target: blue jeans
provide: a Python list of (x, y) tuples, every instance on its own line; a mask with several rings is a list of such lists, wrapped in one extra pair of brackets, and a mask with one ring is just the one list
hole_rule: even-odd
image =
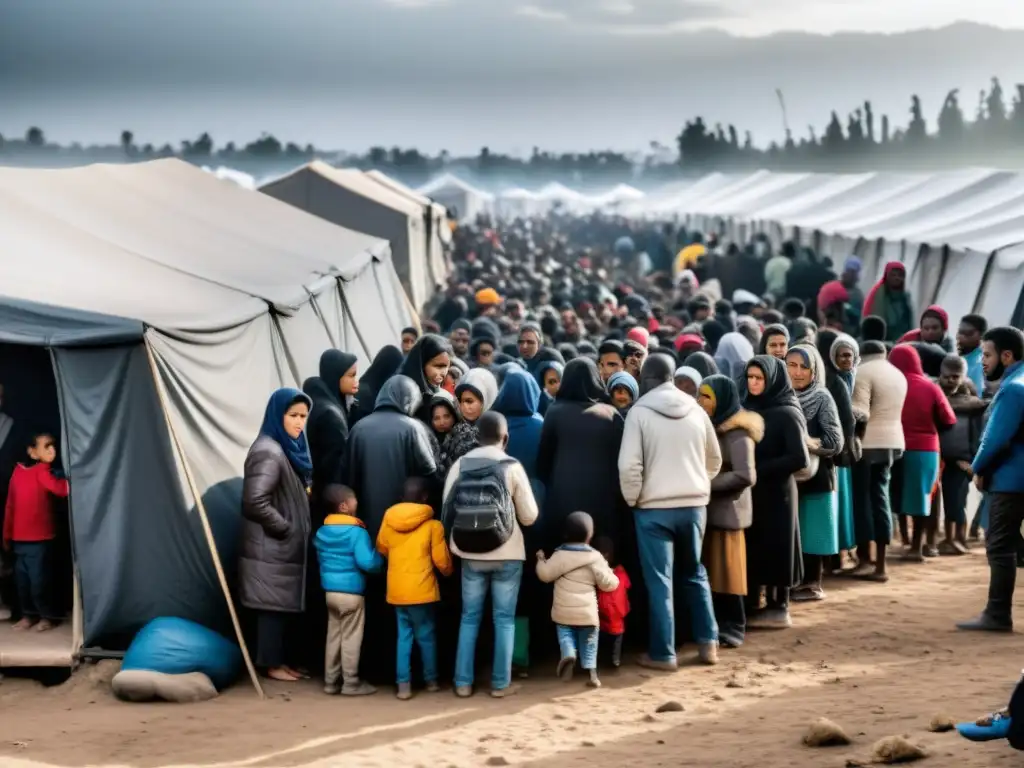
[(511, 680), (511, 669), (515, 632), (515, 615), (523, 568), (523, 561), (476, 561), (463, 559), (461, 572), (462, 596), (462, 610), (455, 667), (454, 684), (458, 687), (473, 685), (477, 639), (488, 589), (491, 593), (493, 621), (495, 632), (491, 686), (493, 691), (509, 687)]
[(52, 541), (42, 541), (22, 542), (14, 541), (11, 546), (15, 557), (14, 574), (22, 617), (34, 619), (41, 618), (55, 620), (59, 618), (54, 613), (51, 602), (52, 573), (50, 564), (52, 548)]
[(700, 560), (707, 513), (704, 507), (636, 510), (634, 516), (641, 567), (649, 598), (650, 624), (649, 657), (656, 661), (676, 661), (673, 573), (679, 578), (692, 624), (692, 635), (698, 644), (717, 642), (718, 635), (707, 574)]
[(438, 678), (434, 607), (432, 603), (422, 605), (396, 606), (398, 633), (396, 665), (396, 683), (411, 683), (411, 657), (414, 639), (419, 648), (423, 667), (424, 682), (436, 682)]
[(558, 624), (556, 630), (562, 658), (579, 658), (580, 667), (585, 670), (596, 669), (598, 649), (599, 627), (583, 627), (569, 626)]

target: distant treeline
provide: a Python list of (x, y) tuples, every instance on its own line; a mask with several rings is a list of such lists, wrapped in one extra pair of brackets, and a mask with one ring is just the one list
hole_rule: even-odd
[(225, 165), (260, 176), (316, 159), (366, 169), (375, 168), (415, 185), (448, 170), (479, 180), (529, 185), (554, 180), (584, 184), (626, 179), (664, 181), (685, 175), (717, 171), (741, 171), (761, 168), (784, 171), (930, 170), (966, 166), (1024, 168), (1024, 85), (1018, 84), (1009, 102), (998, 79), (993, 77), (989, 87), (980, 91), (972, 120), (965, 116), (957, 89), (949, 92), (938, 113), (934, 131), (929, 129), (920, 97), (911, 96), (908, 123), (895, 127), (887, 115), (877, 116), (868, 100), (843, 117), (835, 110), (820, 136), (812, 125), (800, 139), (788, 128), (785, 142), (758, 146), (749, 130), (742, 133), (733, 125), (712, 124), (701, 115), (686, 123), (672, 148), (653, 141), (645, 152), (594, 151), (582, 153), (551, 153), (535, 147), (528, 158), (499, 154), (484, 146), (475, 156), (454, 156), (445, 151), (433, 156), (412, 149), (376, 147), (361, 155), (302, 146), (265, 134), (250, 143), (217, 145), (208, 132), (174, 146), (138, 142), (130, 130), (121, 131), (119, 143), (99, 146), (59, 145), (47, 142), (43, 129), (31, 126), (22, 138), (0, 137), (0, 163), (33, 165), (76, 165), (91, 162), (130, 162), (174, 156), (201, 165)]

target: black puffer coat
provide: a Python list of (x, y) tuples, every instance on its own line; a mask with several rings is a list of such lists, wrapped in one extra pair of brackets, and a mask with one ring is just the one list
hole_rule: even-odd
[(308, 496), (302, 481), (293, 469), (280, 445), (270, 437), (262, 435), (252, 444), (245, 461), (242, 494), (242, 513), (241, 542), (238, 565), (240, 602), (245, 608), (296, 613), (305, 610), (305, 577), (307, 565), (307, 543), (310, 531), (310, 514)]
[(425, 424), (412, 417), (421, 406), (422, 395), (416, 383), (406, 376), (396, 375), (387, 381), (379, 393), (374, 411), (353, 427), (348, 440), (347, 483), (354, 491), (359, 502), (358, 514), (367, 526), (371, 539), (375, 542), (386, 510), (402, 500), (404, 482), (410, 477), (436, 478), (437, 468), (430, 432)]

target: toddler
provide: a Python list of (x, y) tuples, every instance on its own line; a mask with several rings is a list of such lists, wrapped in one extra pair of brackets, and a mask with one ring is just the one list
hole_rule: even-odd
[[(601, 632), (612, 641), (612, 663), (615, 668), (620, 667), (626, 617), (630, 611), (628, 592), (631, 585), (628, 575), (622, 565), (614, 565), (613, 572), (618, 580), (618, 585), (613, 591), (598, 591), (597, 596), (600, 627)], [(610, 567), (614, 557), (614, 545), (609, 537), (600, 537), (595, 540), (595, 547), (605, 559)]]
[(619, 586), (619, 580), (601, 554), (589, 546), (593, 533), (593, 519), (586, 512), (574, 512), (567, 517), (565, 528), (565, 543), (555, 551), (549, 561), (542, 551), (537, 553), (536, 573), (541, 581), (555, 584), (551, 616), (556, 625), (561, 654), (558, 666), (558, 676), (565, 681), (571, 680), (578, 655), (582, 668), (590, 673), (587, 686), (597, 688), (601, 685), (597, 673), (598, 630), (599, 626), (598, 600), (595, 588), (609, 593)]
[(31, 464), (17, 464), (11, 477), (6, 504), (3, 528), (3, 546), (6, 551), (13, 551), (15, 562), (15, 579), (22, 618), (13, 626), (17, 631), (34, 627), (39, 632), (48, 631), (54, 627), (58, 619), (52, 605), (51, 563), (53, 544), (56, 534), (53, 503), (56, 497), (66, 498), (69, 494), (69, 481), (55, 477), (52, 466), (57, 455), (54, 436), (40, 431), (31, 436), (27, 450)]
[[(365, 525), (356, 517), (357, 501), (353, 490), (344, 485), (330, 484), (323, 491), (323, 504), (331, 510), (314, 539), (320, 567), (321, 583), (326, 595), (328, 618), (325, 661), (324, 693), (351, 696), (369, 695), (377, 692), (374, 687), (359, 679), (359, 661), (365, 623), (365, 573), (378, 573), (384, 567), (384, 560), (374, 549)], [(343, 678), (343, 685), (339, 688), (339, 678)]]
[(398, 627), (396, 667), (397, 699), (406, 700), (412, 698), (411, 679), (411, 656), (414, 639), (419, 648), (427, 692), (439, 692), (436, 649), (434, 603), (439, 602), (440, 594), (434, 568), (446, 576), (452, 574), (453, 566), (442, 523), (433, 518), (433, 510), (428, 503), (429, 491), (427, 481), (422, 478), (408, 478), (405, 483), (402, 502), (386, 510), (377, 540), (377, 550), (387, 558), (387, 602), (395, 607)]

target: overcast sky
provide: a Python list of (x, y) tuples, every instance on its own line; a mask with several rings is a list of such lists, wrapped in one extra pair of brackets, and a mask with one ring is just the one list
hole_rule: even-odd
[(930, 35), (817, 38), (804, 35), (772, 35), (781, 31), (895, 33), (965, 20), (1024, 30), (1024, 1), (985, 0), (3, 0), (0, 11), (0, 134), (21, 135), (29, 125), (40, 125), (53, 141), (114, 142), (122, 129), (133, 129), (139, 142), (177, 142), (209, 129), (217, 142), (244, 142), (268, 130), (283, 139), (357, 151), (378, 143), (471, 153), (486, 143), (494, 150), (527, 152), (534, 144), (558, 150), (609, 147), (638, 150), (654, 139), (670, 143), (684, 121), (700, 111), (710, 121), (734, 122), (763, 141), (782, 135), (774, 88), (783, 88), (795, 131), (803, 136), (810, 121), (821, 129), (832, 107), (844, 114), (868, 97), (903, 123), (911, 91), (921, 93), (932, 119), (948, 87), (964, 88), (963, 104), (971, 110), (991, 74), (1002, 76), (1008, 93), (1024, 76), (1023, 35), (966, 27)]

